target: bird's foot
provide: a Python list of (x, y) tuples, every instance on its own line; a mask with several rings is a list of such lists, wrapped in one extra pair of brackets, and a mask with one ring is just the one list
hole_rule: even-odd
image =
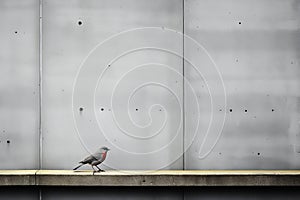
[(99, 169), (98, 172), (105, 172), (105, 170)]

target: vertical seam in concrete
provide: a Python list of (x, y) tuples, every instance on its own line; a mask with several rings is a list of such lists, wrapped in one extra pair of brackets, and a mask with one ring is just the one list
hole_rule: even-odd
[(182, 100), (183, 106), (182, 112), (183, 126), (182, 125), (183, 131), (183, 167), (182, 167), (184, 171), (185, 167), (185, 69), (184, 62), (185, 64), (184, 45), (184, 34), (185, 34), (184, 30), (185, 26), (184, 27), (185, 21), (185, 17), (184, 8), (185, 10), (184, 4), (185, 0), (182, 0), (182, 18), (183, 22), (182, 31), (183, 35), (182, 44), (183, 44), (182, 51), (182, 56), (183, 74), (183, 90), (182, 94), (183, 94)]
[(39, 169), (43, 168), (42, 167), (42, 0), (39, 0), (39, 133), (38, 133), (39, 135), (38, 139), (39, 139), (39, 161)]

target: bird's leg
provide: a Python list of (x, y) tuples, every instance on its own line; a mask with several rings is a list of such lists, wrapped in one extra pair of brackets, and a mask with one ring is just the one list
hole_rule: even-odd
[(93, 165), (90, 166), (93, 168), (93, 176), (95, 172), (96, 172), (98, 171), (94, 169)]
[(104, 170), (100, 169), (96, 164), (97, 169), (98, 167), (98, 172), (104, 172)]

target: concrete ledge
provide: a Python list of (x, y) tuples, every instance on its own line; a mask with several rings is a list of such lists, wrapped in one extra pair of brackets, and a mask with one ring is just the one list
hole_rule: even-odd
[(91, 171), (84, 171), (56, 170), (9, 170), (1, 171), (0, 169), (0, 186), (17, 185), (55, 186), (300, 186), (300, 170), (183, 170), (170, 170), (148, 171), (110, 171), (93, 174)]
[(30, 185), (35, 185), (35, 178), (36, 170), (0, 170), (0, 186), (14, 186), (25, 185), (23, 186)]

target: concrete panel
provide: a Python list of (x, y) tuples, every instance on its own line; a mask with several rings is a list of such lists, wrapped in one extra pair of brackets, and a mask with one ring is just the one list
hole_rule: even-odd
[[(134, 171), (130, 170), (124, 171), (111, 170), (106, 172), (96, 173), (87, 170), (83, 171), (61, 170), (38, 170), (35, 177), (36, 185), (45, 186), (112, 186), (116, 187), (121, 186), (130, 187), (137, 186), (145, 187), (154, 186), (201, 186), (300, 186), (300, 170), (168, 170), (144, 171), (140, 170)], [(18, 182), (24, 179), (21, 175), (18, 180), (14, 179), (14, 175), (10, 176), (6, 174), (0, 175), (0, 179), (8, 180), (10, 179), (18, 181)]]
[(138, 186), (142, 187), (157, 186), (239, 186), (300, 186), (300, 170), (155, 170), (157, 171), (149, 170), (126, 170), (128, 171), (113, 170), (102, 172), (95, 172), (88, 170), (81, 171), (65, 170), (0, 170), (0, 186), (34, 186), (88, 186), (92, 187), (99, 186), (111, 186), (115, 187), (122, 186), (129, 187)]
[[(172, 38), (159, 35), (165, 32), (165, 27), (182, 32), (182, 0), (164, 0), (151, 1), (143, 0), (122, 0), (114, 1), (104, 0), (98, 1), (94, 0), (80, 1), (44, 0), (43, 5), (43, 101), (42, 105), (43, 155), (42, 163), (44, 169), (72, 169), (80, 160), (100, 146), (105, 145), (112, 149), (109, 153), (104, 168), (123, 169), (157, 169), (165, 167), (169, 169), (182, 169), (183, 138), (182, 123), (182, 58), (167, 51), (151, 47), (156, 46), (182, 54), (182, 36), (178, 33)], [(154, 30), (142, 29), (125, 34), (120, 32), (143, 27), (159, 27)], [(118, 34), (102, 45), (99, 44), (114, 34)], [(112, 59), (110, 64), (105, 62), (108, 58)]]
[(38, 84), (39, 78), (39, 0), (26, 0), (22, 1), (14, 0), (0, 0), (0, 21), (1, 25), (0, 36), (0, 125), (0, 169), (33, 169), (38, 167), (38, 154), (39, 150), (38, 146), (39, 102), (39, 88)]
[(0, 186), (31, 186), (36, 184), (36, 177), (35, 177), (37, 170), (0, 170)]
[[(300, 73), (300, 1), (296, 0), (281, 1), (277, 0), (272, 1), (266, 0), (228, 0), (224, 1), (210, 0), (186, 0), (184, 12), (185, 22), (185, 33), (193, 38), (202, 45), (209, 54), (220, 73), (222, 79), (215, 79), (219, 85), (223, 80), (226, 91), (225, 95), (219, 89), (209, 90), (212, 86), (206, 85), (206, 81), (215, 78), (209, 74), (203, 77), (197, 75), (194, 69), (186, 64), (184, 74), (193, 87), (198, 98), (197, 100), (190, 100), (191, 92), (185, 92), (186, 117), (185, 134), (187, 143), (194, 138), (189, 136), (193, 133), (199, 117), (199, 128), (197, 136), (185, 157), (185, 169), (299, 169), (300, 165), (300, 81), (299, 77)], [(197, 51), (186, 45), (184, 50), (186, 56), (197, 57)], [(200, 104), (200, 112), (195, 112), (196, 102)], [(226, 113), (226, 118), (224, 126), (222, 120)], [(203, 65), (212, 65), (208, 61), (203, 63)], [(225, 98), (228, 106), (223, 105)], [(210, 122), (217, 124), (210, 127)], [(202, 65), (200, 70), (204, 69), (205, 74), (206, 72)], [(216, 102), (212, 104), (211, 99)]]

